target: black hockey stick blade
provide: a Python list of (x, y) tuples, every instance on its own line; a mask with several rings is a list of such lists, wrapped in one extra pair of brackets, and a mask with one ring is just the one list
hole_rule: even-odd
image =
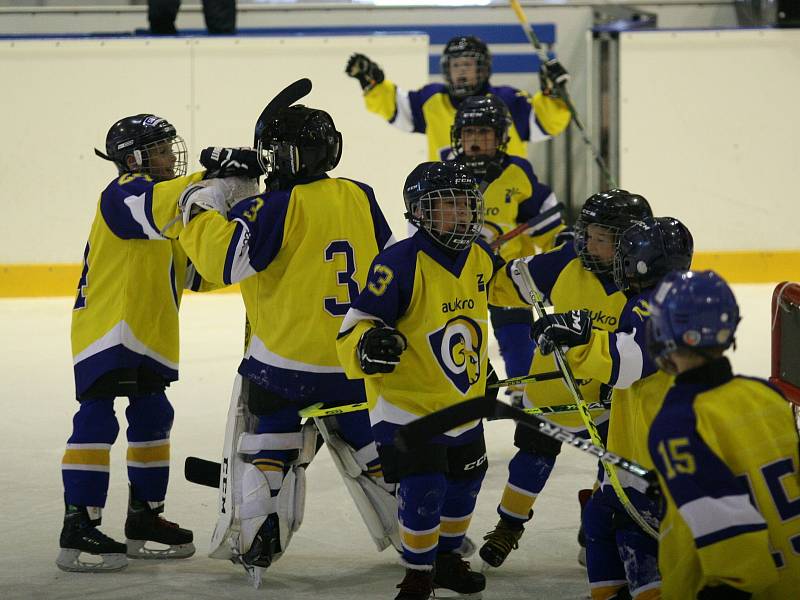
[(220, 481), (220, 471), (221, 467), (220, 463), (203, 459), (196, 457), (190, 456), (185, 459), (184, 474), (186, 480), (196, 484), (214, 488), (218, 488)]
[(301, 78), (286, 87), (273, 98), (265, 107), (256, 122), (255, 129), (253, 147), (256, 147), (259, 138), (265, 127), (267, 122), (280, 110), (289, 107), (310, 93), (312, 88), (312, 84), (309, 78)]
[(395, 444), (400, 451), (406, 452), (428, 442), (432, 438), (462, 424), (483, 418), (494, 417), (498, 402), (491, 398), (481, 397), (473, 398), (420, 418), (399, 428), (395, 435)]

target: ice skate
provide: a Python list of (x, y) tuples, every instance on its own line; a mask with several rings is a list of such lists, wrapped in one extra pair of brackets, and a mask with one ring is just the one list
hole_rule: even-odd
[[(70, 572), (111, 572), (118, 571), (126, 567), (128, 563), (125, 544), (119, 543), (99, 531), (98, 527), (101, 521), (99, 508), (92, 508), (93, 513), (96, 513), (96, 518), (90, 519), (87, 507), (67, 505), (63, 527), (60, 537), (60, 552), (57, 558), (56, 563), (59, 569)], [(92, 556), (92, 561), (85, 560), (87, 556)]]
[(429, 570), (406, 569), (406, 574), (402, 582), (396, 586), (400, 591), (396, 596), (394, 600), (429, 600), (433, 591), (433, 573)]
[[(442, 589), (442, 593), (437, 592), (436, 597), (453, 597), (476, 599), (482, 598), (480, 592), (485, 589), (486, 583), (485, 575), (471, 570), (469, 562), (463, 560), (461, 556), (454, 553), (441, 553), (436, 556), (433, 575), (433, 588)], [(457, 592), (457, 596), (447, 592)]]
[(274, 513), (269, 515), (259, 529), (249, 550), (245, 553), (239, 556), (239, 561), (247, 572), (254, 587), (259, 589), (263, 572), (272, 564), (274, 556), (281, 551), (280, 545), (278, 516)]
[(500, 567), (512, 550), (517, 549), (519, 540), (524, 532), (524, 528), (520, 525), (519, 527), (515, 527), (507, 521), (501, 518), (498, 522), (495, 528), (484, 537), (485, 543), (480, 549), (479, 554), (487, 566), (495, 568)]
[(196, 552), (193, 543), (193, 533), (189, 530), (181, 528), (175, 523), (166, 520), (159, 516), (163, 509), (163, 504), (159, 503), (154, 508), (150, 502), (139, 501), (131, 497), (129, 504), (127, 519), (125, 525), (125, 533), (127, 540), (127, 556), (136, 559), (175, 559), (188, 558)]

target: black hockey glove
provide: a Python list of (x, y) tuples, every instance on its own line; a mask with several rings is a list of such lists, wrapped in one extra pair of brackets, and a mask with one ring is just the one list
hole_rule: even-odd
[(554, 240), (554, 247), (567, 243), (571, 245), (574, 244), (575, 234), (572, 228), (567, 227), (557, 234)]
[(357, 79), (361, 86), (362, 90), (367, 91), (384, 81), (384, 74), (380, 67), (363, 54), (356, 53), (351, 55), (346, 66), (345, 72), (349, 76)]
[(264, 173), (258, 163), (256, 150), (248, 148), (207, 147), (200, 153), (200, 163), (208, 172), (206, 178), (222, 178), (234, 176), (256, 178)]
[(568, 82), (570, 78), (569, 74), (557, 59), (551, 59), (540, 65), (539, 73), (541, 90), (546, 96), (556, 97), (560, 96), (559, 90)]
[(491, 384), (495, 384), (500, 380), (493, 366), (490, 361), (487, 361), (487, 370), (486, 385), (485, 398), (493, 400), (497, 400), (499, 392), (499, 388), (495, 387), (491, 388), (488, 386)]
[(569, 348), (584, 345), (589, 341), (591, 335), (592, 321), (588, 309), (570, 311), (566, 313), (557, 313), (550, 315), (546, 315), (534, 322), (531, 328), (531, 338), (536, 341), (542, 355), (549, 355), (558, 347), (565, 347)]
[(753, 597), (751, 593), (723, 584), (718, 586), (707, 586), (700, 590), (697, 595), (697, 600), (748, 600)]
[(366, 374), (385, 373), (391, 373), (399, 363), (400, 356), (407, 347), (407, 340), (401, 332), (393, 328), (384, 326), (376, 326), (366, 331), (359, 340), (357, 347), (357, 353), (362, 371)]

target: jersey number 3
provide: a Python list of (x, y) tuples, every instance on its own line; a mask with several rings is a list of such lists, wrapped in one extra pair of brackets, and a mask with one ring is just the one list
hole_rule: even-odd
[(356, 271), (355, 254), (353, 247), (347, 240), (334, 240), (325, 248), (324, 255), (325, 262), (332, 262), (335, 258), (337, 254), (344, 255), (345, 259), (345, 269), (336, 271), (336, 281), (339, 286), (346, 286), (347, 290), (347, 301), (341, 301), (335, 296), (329, 296), (324, 298), (324, 307), (325, 311), (333, 316), (340, 317), (345, 315), (349, 309), (352, 299), (356, 297), (359, 293), (359, 287), (357, 282), (352, 278)]

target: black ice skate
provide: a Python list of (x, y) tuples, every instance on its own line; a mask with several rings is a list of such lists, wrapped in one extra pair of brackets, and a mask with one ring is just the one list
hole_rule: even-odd
[[(67, 505), (65, 515), (63, 527), (60, 537), (60, 552), (56, 561), (58, 568), (64, 571), (75, 572), (111, 572), (118, 571), (126, 567), (128, 563), (125, 544), (118, 543), (98, 530), (101, 521), (99, 508), (92, 508), (94, 519), (90, 518), (87, 507)], [(83, 561), (82, 553), (92, 556), (92, 561)]]
[(501, 518), (495, 528), (484, 536), (485, 544), (480, 548), (479, 555), (487, 565), (496, 568), (500, 567), (512, 550), (517, 549), (519, 540), (523, 534), (524, 530), (521, 525), (517, 526)]
[(480, 593), (485, 589), (486, 583), (485, 575), (471, 570), (470, 564), (457, 554), (453, 553), (439, 553), (436, 557), (433, 574), (433, 582), (434, 588), (443, 588), (471, 598), (480, 598)]
[[(127, 540), (127, 556), (136, 559), (173, 559), (188, 558), (196, 552), (193, 543), (193, 534), (190, 530), (181, 528), (177, 524), (166, 520), (159, 516), (163, 509), (163, 504), (152, 508), (151, 503), (137, 500), (131, 497), (129, 503), (128, 514), (125, 525), (125, 533)], [(146, 546), (147, 541), (166, 547)]]
[(433, 574), (431, 570), (426, 571), (413, 569), (406, 569), (406, 574), (404, 580), (396, 587), (400, 590), (394, 600), (429, 600), (433, 591)]
[(267, 568), (271, 565), (274, 555), (281, 552), (279, 533), (279, 526), (277, 514), (274, 513), (269, 515), (259, 529), (249, 550), (240, 556), (241, 561), (247, 570), (253, 567)]

